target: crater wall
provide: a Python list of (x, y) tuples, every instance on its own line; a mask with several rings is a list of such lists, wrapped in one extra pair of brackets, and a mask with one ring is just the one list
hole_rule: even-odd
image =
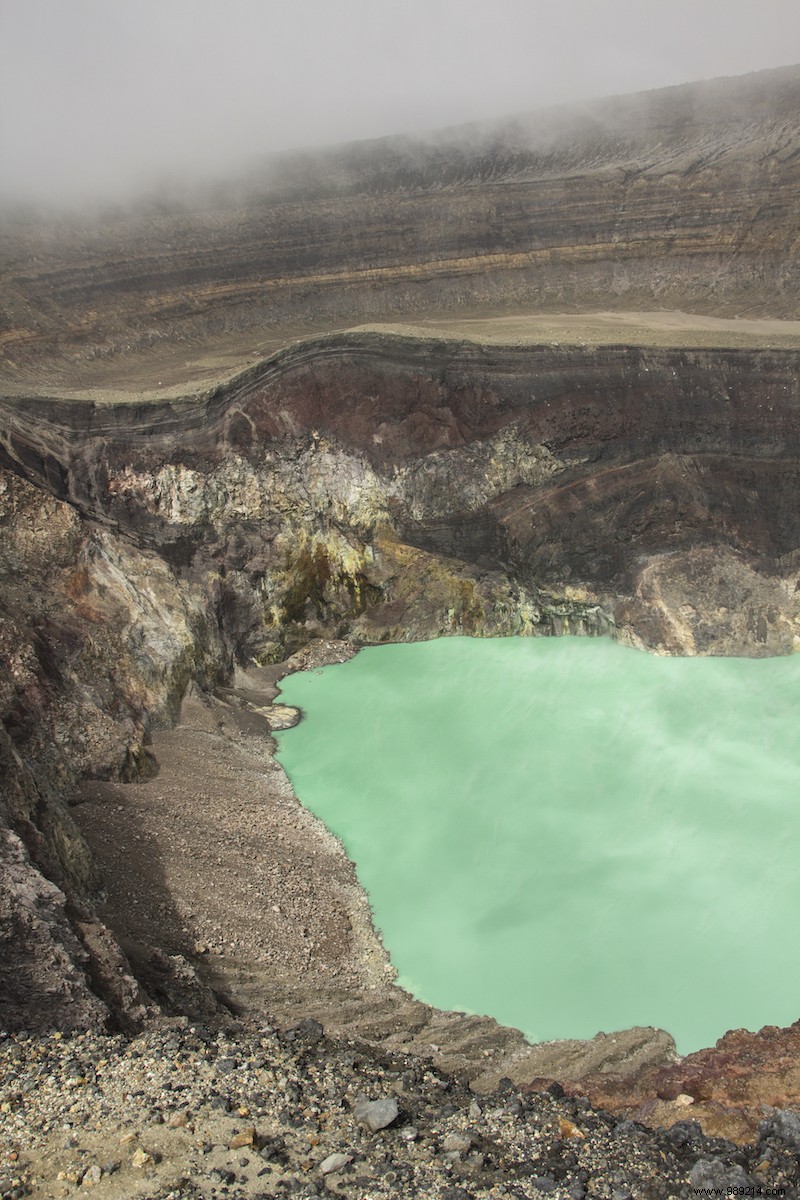
[[(479, 591), (452, 614), (450, 632), (552, 626), (554, 613), (669, 651), (787, 652), (794, 641), (793, 582), (800, 534), (796, 504), (800, 434), (800, 388), (797, 351), (626, 347), (506, 347), (369, 333), (324, 336), (285, 351), (205, 396), (181, 400), (99, 405), (35, 398), (4, 402), (0, 446), (4, 462), (94, 522), (160, 556), (179, 577), (213, 584), (239, 656), (283, 653), (310, 628), (376, 640), (427, 625), (449, 630), (443, 613), (421, 615), (428, 602), (423, 585), (413, 596), (412, 575), (433, 565)], [(701, 612), (709, 597), (695, 596), (703, 575), (688, 564), (712, 551), (729, 571), (749, 579), (766, 616), (747, 620), (746, 638), (718, 616), (716, 637), (692, 642), (655, 614), (649, 598), (667, 560), (673, 581), (683, 577), (686, 604)], [(398, 567), (402, 555), (416, 567)]]
[(180, 351), (238, 336), (346, 326), (365, 319), (450, 310), (680, 309), (733, 316), (800, 317), (796, 197), (800, 180), (800, 69), (793, 67), (521, 115), (509, 121), (470, 125), (416, 138), (390, 138), (266, 160), (242, 177), (199, 193), (152, 196), (142, 206), (53, 221), (0, 219), (4, 291), (0, 333), (4, 355), (18, 368), (47, 357), (78, 362), (169, 346)]

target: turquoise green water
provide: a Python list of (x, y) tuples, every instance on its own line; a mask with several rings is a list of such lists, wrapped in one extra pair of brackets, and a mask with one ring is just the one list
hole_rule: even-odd
[(366, 649), (349, 662), (284, 679), (282, 701), (302, 707), (307, 719), (280, 736), (280, 757), (302, 801), (341, 838), (371, 899), (377, 924), (404, 986), (438, 1007), (490, 1014), (537, 1040), (585, 1036), (640, 1024), (670, 1030), (682, 1052), (711, 1044), (729, 1028), (785, 1024), (800, 1018), (800, 954), (796, 938), (800, 912), (800, 657), (763, 659), (661, 659), (601, 639), (450, 639)]

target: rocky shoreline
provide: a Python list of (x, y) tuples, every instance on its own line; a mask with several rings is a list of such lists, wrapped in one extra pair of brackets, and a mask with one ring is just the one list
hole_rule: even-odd
[(744, 1147), (703, 1136), (697, 1124), (688, 1119), (658, 1133), (594, 1109), (586, 1099), (568, 1097), (560, 1087), (522, 1093), (505, 1081), (493, 1093), (477, 1098), (463, 1080), (415, 1057), (381, 1054), (357, 1041), (330, 1041), (312, 1019), (283, 1032), (266, 1022), (256, 1029), (214, 1029), (181, 1018), (157, 1022), (136, 1038), (88, 1033), (68, 1035), (0, 1034), (0, 1195), (5, 1200), (60, 1200), (90, 1193), (100, 1200), (169, 1200), (349, 1197), (360, 1200), (407, 1197), (441, 1200), (536, 1200), (669, 1200), (703, 1194), (799, 1196), (800, 1119), (795, 1112), (777, 1112), (762, 1123), (756, 1144)]
[[(425, 1196), (427, 1200), (475, 1200), (553, 1195), (558, 1198), (689, 1196), (694, 1187), (761, 1187), (763, 1194), (797, 1195), (800, 1118), (787, 1107), (800, 1101), (792, 1080), (798, 1050), (787, 1042), (782, 1055), (756, 1034), (732, 1067), (723, 1054), (699, 1069), (677, 1058), (669, 1036), (650, 1030), (600, 1036), (592, 1042), (527, 1047), (520, 1034), (488, 1019), (435, 1012), (397, 989), (356, 879), (339, 845), (298, 803), (271, 753), (269, 723), (282, 674), (349, 656), (352, 645), (322, 640), (282, 664), (241, 674), (217, 692), (189, 693), (176, 728), (154, 733), (149, 755), (159, 770), (130, 783), (85, 781), (72, 810), (105, 881), (95, 906), (111, 944), (121, 944), (135, 972), (125, 1010), (143, 1031), (110, 1035), (96, 1028), (60, 1035), (8, 1030), (0, 1042), (2, 1197), (60, 1198), (93, 1190), (98, 1196), (173, 1200), (205, 1196)], [(363, 1100), (397, 1099), (400, 1113), (385, 1130), (366, 1131), (354, 1111)], [(254, 858), (258, 853), (274, 872), (280, 913), (262, 893)], [(271, 846), (241, 842), (244, 829), (268, 831)], [(752, 1079), (746, 1074), (760, 1040), (768, 1051)]]

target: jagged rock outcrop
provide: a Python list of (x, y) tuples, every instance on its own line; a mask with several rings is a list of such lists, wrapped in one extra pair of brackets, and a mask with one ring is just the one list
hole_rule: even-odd
[(212, 617), (192, 586), (179, 586), (163, 562), (85, 524), (75, 509), (4, 471), (0, 477), (0, 825), (3, 836), (3, 901), (0, 907), (0, 1026), (82, 1027), (106, 1022), (112, 1012), (116, 1021), (134, 1027), (147, 1013), (149, 1007), (112, 935), (94, 918), (92, 904), (102, 884), (88, 847), (67, 806), (79, 780), (87, 777), (131, 779), (155, 769), (145, 745), (152, 725), (173, 719), (189, 678), (205, 679), (208, 685), (225, 675), (227, 654)]
[[(371, 641), (444, 632), (604, 631), (617, 624), (633, 641), (671, 652), (788, 653), (798, 632), (795, 588), (800, 530), (796, 504), (800, 450), (800, 384), (797, 351), (708, 349), (691, 352), (639, 347), (502, 347), (373, 333), (353, 333), (307, 341), (198, 399), (92, 406), (34, 398), (3, 403), (0, 454), (5, 462), (80, 511), (156, 555), (214, 599), (219, 622), (241, 658), (283, 657), (313, 631)], [(704, 549), (719, 566), (701, 562)]]
[(738, 1030), (727, 1033), (714, 1047), (695, 1052), (672, 1064), (643, 1062), (643, 1069), (633, 1075), (608, 1060), (597, 1066), (587, 1061), (570, 1063), (557, 1049), (549, 1055), (543, 1047), (539, 1063), (544, 1069), (537, 1087), (549, 1082), (544, 1071), (558, 1062), (560, 1082), (567, 1084), (576, 1075), (580, 1078), (572, 1089), (586, 1095), (600, 1107), (648, 1125), (672, 1126), (682, 1122), (699, 1122), (706, 1134), (740, 1142), (755, 1141), (766, 1113), (800, 1107), (800, 1022), (784, 1030), (768, 1026), (757, 1032)]

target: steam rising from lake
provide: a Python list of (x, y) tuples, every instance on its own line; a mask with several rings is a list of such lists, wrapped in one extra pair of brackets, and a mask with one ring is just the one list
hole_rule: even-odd
[(375, 918), (403, 984), (421, 998), (442, 1008), (488, 1013), (539, 1040), (583, 1036), (639, 1025), (656, 1025), (671, 1031), (683, 1053), (712, 1043), (730, 1028), (792, 1023), (797, 1017), (800, 969), (794, 941), (800, 907), (800, 750), (796, 734), (800, 712), (800, 656), (777, 659), (664, 659), (624, 648), (604, 639), (456, 639), (367, 649), (350, 662), (284, 680), (282, 700), (303, 707), (308, 719), (280, 736), (280, 757), (300, 797), (343, 841), (373, 904)]

